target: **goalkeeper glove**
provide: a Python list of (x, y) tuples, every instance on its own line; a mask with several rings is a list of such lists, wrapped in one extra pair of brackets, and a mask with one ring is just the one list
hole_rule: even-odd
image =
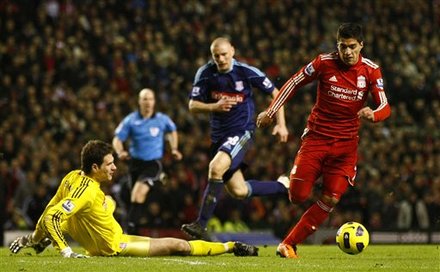
[(11, 252), (15, 254), (19, 252), (21, 249), (31, 247), (34, 249), (37, 254), (39, 254), (45, 250), (45, 248), (51, 244), (51, 240), (47, 238), (42, 239), (40, 242), (36, 243), (35, 244), (32, 240), (32, 234), (27, 234), (29, 235), (19, 237), (17, 238), (11, 243), (9, 248)]
[(67, 247), (60, 252), (63, 257), (68, 258), (88, 258), (88, 256), (81, 254), (73, 252), (71, 248), (69, 247)]

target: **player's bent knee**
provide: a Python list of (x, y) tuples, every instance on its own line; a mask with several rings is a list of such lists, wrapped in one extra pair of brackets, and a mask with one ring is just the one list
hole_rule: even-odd
[(321, 201), (325, 204), (331, 207), (332, 207), (336, 206), (339, 201), (339, 198), (326, 195), (324, 195), (321, 197)]
[(291, 203), (296, 204), (300, 204), (304, 202), (308, 199), (308, 194), (291, 194), (293, 193), (289, 194), (289, 199)]
[(189, 255), (191, 251), (191, 248), (189, 244), (186, 240), (176, 239), (175, 238), (174, 249), (176, 253), (176, 254), (183, 255)]
[(292, 175), (290, 175), (290, 179), (289, 198), (290, 202), (294, 204), (300, 204), (306, 201), (309, 197), (311, 193), (313, 183), (311, 182), (307, 182), (307, 178), (303, 177), (299, 177)]
[(300, 204), (306, 201), (308, 198), (310, 194), (310, 191), (306, 190), (299, 190), (291, 187), (289, 193), (289, 199), (291, 203), (296, 204)]
[(211, 166), (210, 164), (209, 172), (209, 176), (215, 179), (221, 179), (222, 175), (223, 177), (224, 172), (218, 167), (211, 167)]
[(142, 204), (144, 203), (146, 199), (146, 195), (142, 194), (136, 194), (132, 197), (132, 201), (133, 203)]
[(218, 179), (222, 179), (222, 178), (225, 173), (229, 168), (230, 167), (230, 163), (221, 158), (215, 158), (209, 162), (209, 177), (211, 178)]
[(245, 199), (248, 195), (248, 190), (245, 186), (244, 188), (236, 188), (230, 189), (228, 190), (230, 195), (235, 198), (238, 199)]

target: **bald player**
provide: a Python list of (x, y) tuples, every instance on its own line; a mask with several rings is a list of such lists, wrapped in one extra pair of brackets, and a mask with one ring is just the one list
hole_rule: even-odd
[[(194, 239), (210, 239), (206, 228), (208, 220), (212, 217), (220, 193), (224, 186), (230, 195), (239, 199), (243, 199), (254, 196), (281, 194), (287, 194), (286, 184), (282, 184), (283, 178), (278, 182), (264, 182), (253, 180), (245, 180), (242, 170), (247, 166), (245, 162), (245, 155), (253, 143), (255, 124), (254, 90), (269, 96), (275, 97), (279, 91), (265, 74), (258, 69), (234, 59), (235, 50), (228, 38), (220, 37), (214, 40), (210, 47), (212, 58), (209, 62), (199, 68), (195, 76), (192, 90), (189, 96), (189, 109), (191, 113), (201, 113), (210, 115), (211, 133), (211, 158), (208, 175), (208, 183), (205, 189), (198, 218), (195, 222), (182, 225), (182, 231)], [(281, 142), (287, 142), (288, 132), (286, 128), (283, 109), (277, 112), (275, 128), (273, 130), (273, 135), (278, 135)]]

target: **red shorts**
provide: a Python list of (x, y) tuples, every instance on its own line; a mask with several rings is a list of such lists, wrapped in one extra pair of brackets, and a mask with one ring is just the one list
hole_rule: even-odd
[(323, 185), (323, 194), (338, 199), (344, 194), (349, 184), (353, 185), (356, 174), (357, 150), (359, 137), (347, 139), (338, 139), (325, 136), (309, 131), (304, 137), (300, 148), (295, 159), (290, 176), (291, 183), (290, 190), (290, 198), (292, 202), (299, 203), (303, 202), (308, 198), (317, 179), (322, 175)]

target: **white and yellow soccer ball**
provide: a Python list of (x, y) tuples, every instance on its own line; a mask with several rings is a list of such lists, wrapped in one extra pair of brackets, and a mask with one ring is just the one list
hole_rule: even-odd
[(355, 222), (347, 222), (340, 227), (337, 232), (336, 237), (336, 242), (339, 248), (344, 252), (348, 254), (355, 255), (360, 253), (365, 250), (365, 249), (369, 244), (369, 234), (366, 228), (362, 224)]

